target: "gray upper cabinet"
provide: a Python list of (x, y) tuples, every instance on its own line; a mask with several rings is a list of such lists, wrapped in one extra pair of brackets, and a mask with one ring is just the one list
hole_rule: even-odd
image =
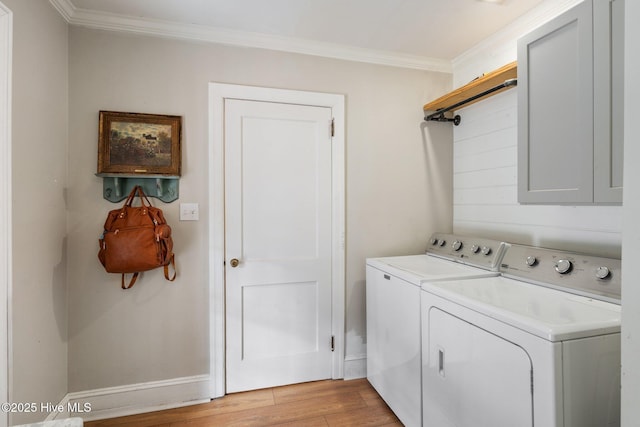
[(596, 0), (593, 5), (594, 21), (594, 139), (594, 201), (606, 203), (622, 203), (624, 108), (624, 0)]
[(621, 28), (623, 17), (623, 0), (586, 0), (518, 40), (518, 198), (520, 203), (573, 204), (618, 203), (622, 202), (622, 46), (623, 32)]

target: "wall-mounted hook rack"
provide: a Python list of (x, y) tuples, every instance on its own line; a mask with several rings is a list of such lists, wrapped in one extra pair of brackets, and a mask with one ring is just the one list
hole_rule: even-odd
[(119, 202), (125, 199), (136, 185), (141, 186), (148, 197), (155, 197), (166, 203), (172, 202), (178, 199), (179, 195), (179, 176), (153, 175), (146, 175), (106, 174), (103, 173), (95, 175), (103, 178), (103, 198), (112, 202)]
[(423, 110), (426, 112), (434, 112), (425, 116), (425, 121), (451, 122), (456, 126), (460, 124), (461, 120), (460, 116), (456, 114), (453, 118), (445, 116), (445, 113), (451, 112), (474, 103), (492, 95), (517, 85), (517, 62), (513, 62), (475, 79), (466, 85), (429, 103), (424, 105)]

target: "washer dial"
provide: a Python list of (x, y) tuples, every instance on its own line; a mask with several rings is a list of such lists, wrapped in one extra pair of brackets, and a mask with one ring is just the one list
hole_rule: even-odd
[(611, 273), (608, 267), (602, 266), (596, 269), (595, 275), (597, 279), (603, 280), (610, 277)]
[(555, 270), (559, 273), (562, 274), (566, 274), (570, 272), (572, 268), (572, 264), (571, 261), (564, 259), (560, 259), (556, 262), (555, 266)]

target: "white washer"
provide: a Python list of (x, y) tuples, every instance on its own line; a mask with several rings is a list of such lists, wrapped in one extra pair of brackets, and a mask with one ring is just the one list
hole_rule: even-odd
[(504, 244), (498, 241), (437, 233), (432, 236), (427, 254), (367, 259), (366, 276), (367, 359), (367, 379), (403, 423), (407, 427), (421, 426), (421, 398), (420, 291), (422, 282), (433, 280), (447, 280), (496, 276)]
[(422, 329), (423, 421), (425, 426), (452, 427), (531, 427), (607, 427), (620, 426), (620, 260), (589, 256), (524, 246), (513, 245), (507, 248), (500, 268), (502, 276), (468, 280), (424, 283), (422, 287)]

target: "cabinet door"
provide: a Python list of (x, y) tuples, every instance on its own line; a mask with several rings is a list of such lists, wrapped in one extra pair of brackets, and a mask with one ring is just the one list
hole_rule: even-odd
[(595, 101), (594, 106), (594, 201), (605, 203), (622, 203), (622, 197), (624, 104), (624, 0), (600, 0), (594, 2), (594, 97)]
[(593, 58), (592, 5), (591, 1), (585, 1), (518, 40), (518, 194), (520, 203), (591, 203), (593, 199)]
[(423, 425), (442, 427), (494, 427), (498, 426), (521, 427), (531, 427), (533, 423), (532, 369), (531, 360), (523, 348), (469, 323), (435, 307), (431, 307), (423, 313), (423, 412)]

